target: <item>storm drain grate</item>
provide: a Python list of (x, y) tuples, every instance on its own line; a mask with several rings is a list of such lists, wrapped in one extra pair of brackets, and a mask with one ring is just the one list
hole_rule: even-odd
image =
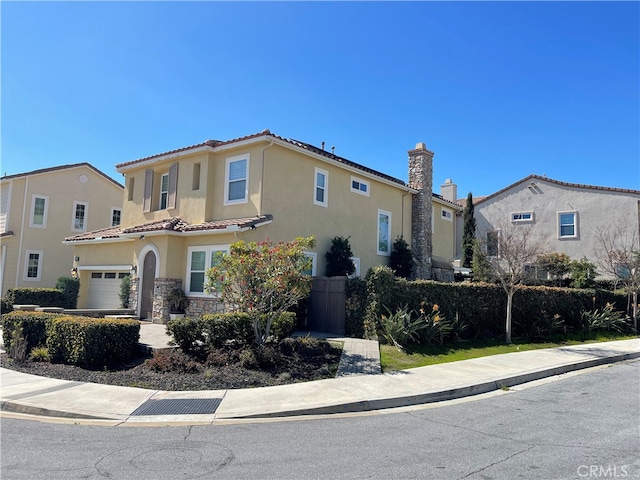
[(131, 414), (132, 416), (153, 415), (185, 415), (208, 414), (213, 414), (220, 404), (222, 399), (218, 398), (204, 398), (202, 399), (167, 399), (149, 400), (141, 405)]

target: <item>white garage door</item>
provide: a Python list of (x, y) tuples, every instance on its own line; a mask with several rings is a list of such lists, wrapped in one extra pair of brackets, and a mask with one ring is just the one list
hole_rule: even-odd
[(88, 288), (88, 293), (87, 308), (109, 309), (120, 308), (120, 301), (119, 296), (121, 280), (127, 273), (119, 272), (110, 272), (91, 272)]

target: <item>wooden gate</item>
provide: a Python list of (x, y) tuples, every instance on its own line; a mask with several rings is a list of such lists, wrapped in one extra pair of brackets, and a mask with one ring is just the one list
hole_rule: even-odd
[(308, 313), (308, 328), (310, 330), (341, 335), (345, 335), (345, 285), (347, 277), (313, 277)]

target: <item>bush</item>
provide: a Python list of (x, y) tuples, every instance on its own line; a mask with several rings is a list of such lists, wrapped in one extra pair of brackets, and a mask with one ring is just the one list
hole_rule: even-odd
[(389, 261), (389, 266), (397, 277), (408, 278), (411, 276), (413, 264), (413, 256), (407, 242), (403, 239), (400, 235), (394, 242)]
[(47, 348), (43, 346), (39, 347), (35, 347), (29, 355), (29, 360), (33, 362), (50, 362), (51, 358)]
[(119, 297), (121, 306), (123, 308), (129, 308), (131, 286), (130, 281), (130, 275), (125, 275), (122, 279), (120, 285)]
[(21, 330), (26, 341), (27, 355), (35, 347), (46, 345), (47, 335), (47, 331), (52, 320), (63, 315), (54, 313), (27, 311), (12, 311), (14, 312), (2, 315), (2, 323), (3, 341), (7, 352), (11, 348), (14, 335), (17, 330)]
[(75, 309), (77, 306), (77, 301), (79, 290), (80, 285), (79, 280), (74, 278), (68, 277), (60, 277), (57, 281), (55, 288), (62, 292), (63, 300), (63, 308), (68, 309)]
[(13, 310), (12, 304), (7, 301), (8, 300), (2, 299), (1, 300), (0, 313), (4, 314), (12, 312)]
[(136, 320), (122, 319), (98, 319), (64, 315), (52, 320), (47, 341), (47, 345), (52, 361), (96, 367), (109, 365), (129, 360), (135, 354), (139, 338), (140, 324)]
[(355, 272), (355, 266), (350, 258), (353, 256), (348, 237), (337, 236), (332, 239), (332, 243), (329, 251), (325, 253), (326, 263), (326, 276), (330, 277), (335, 276), (349, 276)]
[(27, 342), (21, 327), (20, 327), (13, 331), (11, 345), (7, 349), (8, 355), (16, 361), (19, 362), (24, 362), (27, 356), (28, 350)]
[(6, 297), (6, 301), (12, 305), (17, 304), (27, 304), (54, 307), (60, 307), (64, 308), (65, 302), (64, 293), (60, 290), (53, 288), (11, 288), (7, 290)]
[(173, 349), (164, 349), (154, 352), (153, 357), (150, 359), (145, 360), (145, 364), (154, 371), (161, 373), (174, 372), (178, 372), (186, 374), (198, 373), (201, 369), (200, 364), (184, 353)]
[(184, 352), (193, 352), (200, 346), (204, 344), (203, 330), (200, 318), (184, 317), (175, 319), (169, 321), (166, 326), (166, 332), (173, 338), (173, 342)]

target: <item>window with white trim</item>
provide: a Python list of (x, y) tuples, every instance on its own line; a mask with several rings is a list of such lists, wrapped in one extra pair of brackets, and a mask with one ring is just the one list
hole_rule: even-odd
[(500, 231), (488, 231), (486, 234), (486, 248), (487, 256), (491, 257), (495, 257), (499, 256), (499, 239)]
[(391, 213), (383, 210), (378, 210), (378, 214), (377, 221), (378, 225), (377, 234), (377, 254), (388, 256), (391, 252)]
[(118, 226), (121, 224), (121, 209), (113, 208), (111, 210), (111, 227)]
[(352, 262), (355, 268), (354, 272), (348, 277), (350, 278), (355, 278), (360, 277), (360, 258), (358, 257), (349, 257)]
[(248, 199), (248, 186), (249, 154), (230, 157), (226, 159), (225, 188), (225, 192), (224, 205), (229, 205), (242, 203), (246, 203)]
[(328, 207), (328, 172), (316, 167), (314, 173), (314, 204), (319, 206)]
[(31, 217), (30, 226), (33, 227), (45, 228), (46, 227), (48, 211), (48, 197), (44, 195), (38, 195), (34, 194), (32, 197), (32, 202)]
[(317, 253), (313, 252), (303, 251), (304, 257), (310, 260), (309, 267), (303, 271), (304, 274), (310, 276), (317, 276)]
[(533, 213), (534, 212), (528, 211), (526, 212), (515, 212), (511, 214), (511, 221), (514, 222), (532, 222), (534, 218)]
[(206, 291), (206, 271), (213, 266), (215, 266), (219, 260), (219, 255), (229, 253), (229, 245), (217, 245), (215, 246), (196, 246), (188, 248), (186, 284), (185, 292), (188, 294), (203, 295), (209, 295)]
[(42, 251), (26, 250), (25, 255), (25, 262), (24, 281), (40, 281), (41, 279), (42, 268), (43, 252)]
[(453, 221), (453, 211), (447, 208), (443, 207), (441, 207), (441, 218), (444, 220), (451, 222)]
[(160, 189), (159, 208), (161, 210), (167, 209), (167, 205), (169, 188), (169, 175), (170, 174), (166, 173), (161, 175)]
[(370, 185), (369, 182), (353, 176), (351, 176), (351, 185), (350, 190), (351, 192), (360, 194), (369, 197), (369, 189)]
[(558, 234), (559, 238), (576, 238), (578, 230), (577, 219), (577, 212), (573, 211), (574, 212), (558, 212)]
[(87, 217), (88, 213), (88, 203), (84, 202), (74, 201), (73, 206), (73, 214), (71, 230), (75, 231), (79, 231), (81, 232), (86, 230)]

